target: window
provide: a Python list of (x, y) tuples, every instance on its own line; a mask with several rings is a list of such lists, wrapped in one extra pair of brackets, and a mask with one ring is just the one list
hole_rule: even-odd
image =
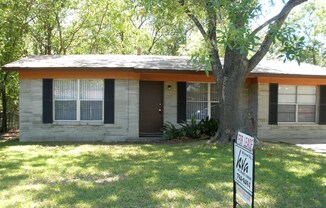
[(283, 85), (279, 85), (278, 92), (278, 122), (316, 122), (316, 86), (297, 86)]
[(71, 121), (72, 120), (78, 121), (83, 120), (103, 120), (103, 106), (104, 88), (104, 84), (103, 80), (54, 80), (53, 84), (54, 94), (54, 119), (57, 120)]
[(218, 117), (218, 99), (217, 86), (216, 84), (204, 83), (187, 83), (186, 108), (186, 117), (187, 119), (191, 119), (194, 114), (198, 120), (203, 119), (207, 117), (216, 118)]

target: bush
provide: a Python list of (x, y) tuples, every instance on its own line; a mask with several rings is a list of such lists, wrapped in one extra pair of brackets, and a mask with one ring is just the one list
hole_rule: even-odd
[(182, 137), (186, 137), (192, 139), (197, 139), (201, 137), (206, 136), (210, 137), (214, 135), (217, 132), (219, 124), (218, 120), (212, 118), (210, 119), (207, 117), (199, 122), (197, 123), (196, 117), (194, 116), (193, 116), (190, 122), (184, 122), (180, 124), (182, 128), (178, 128), (170, 122), (166, 122), (163, 126), (162, 130), (163, 132), (163, 138), (169, 140), (174, 139), (178, 139)]
[(201, 120), (198, 125), (201, 133), (202, 134), (209, 136), (209, 137), (214, 136), (218, 129), (219, 125), (219, 121), (217, 119), (211, 118), (206, 117), (206, 118)]
[(166, 139), (170, 140), (172, 139), (176, 139), (183, 135), (182, 134), (181, 129), (177, 129), (172, 123), (168, 122), (167, 122), (165, 123), (164, 123), (162, 131), (163, 131), (163, 138)]
[(192, 116), (192, 118), (190, 122), (185, 122), (179, 125), (183, 126), (182, 127), (181, 131), (182, 131), (183, 136), (193, 139), (195, 139), (199, 138), (201, 134), (199, 126), (199, 124), (197, 124), (196, 117), (194, 116)]

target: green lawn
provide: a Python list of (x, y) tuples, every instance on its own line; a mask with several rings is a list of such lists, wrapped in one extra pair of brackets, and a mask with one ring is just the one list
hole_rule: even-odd
[[(206, 207), (232, 207), (232, 149), (230, 144), (218, 147), (208, 145), (203, 141), (178, 144), (127, 144), (117, 145), (73, 143), (39, 143), (27, 144), (14, 141), (0, 141), (0, 207)], [(255, 207), (326, 207), (326, 157), (291, 145), (263, 143), (256, 151), (256, 193)]]

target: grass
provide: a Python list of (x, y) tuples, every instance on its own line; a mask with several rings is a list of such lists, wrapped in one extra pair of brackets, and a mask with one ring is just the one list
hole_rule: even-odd
[[(191, 142), (179, 144), (124, 144), (118, 145), (71, 143), (20, 143), (16, 141), (2, 141), (0, 145), (0, 207), (206, 207), (232, 207), (232, 150), (231, 145), (217, 146), (210, 146), (203, 142)], [(256, 151), (256, 177), (255, 186), (256, 192), (255, 207), (325, 207), (326, 201), (326, 157), (291, 145), (264, 143)]]

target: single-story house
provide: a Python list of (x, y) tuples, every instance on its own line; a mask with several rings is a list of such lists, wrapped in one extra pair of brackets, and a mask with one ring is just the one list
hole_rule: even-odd
[[(138, 139), (145, 136), (155, 136), (160, 135), (163, 124), (168, 121), (175, 124), (190, 119), (192, 115), (196, 115), (197, 119), (218, 116), (217, 106), (219, 101), (213, 76), (197, 70), (195, 66), (189, 63), (189, 57), (130, 55), (54, 55), (52, 56), (36, 56), (25, 58), (6, 65), (2, 68), (7, 71), (18, 71), (20, 80), (20, 141), (122, 141), (128, 139)], [(241, 95), (244, 101), (241, 105), (244, 112), (252, 112), (257, 124), (257, 132), (258, 138), (270, 139), (275, 138), (326, 138), (326, 68), (305, 64), (300, 64), (289, 62), (285, 63), (276, 61), (262, 61), (248, 76)]]

